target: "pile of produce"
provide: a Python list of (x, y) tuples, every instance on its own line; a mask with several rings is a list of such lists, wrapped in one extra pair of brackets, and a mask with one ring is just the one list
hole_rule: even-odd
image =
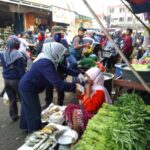
[(84, 48), (85, 49), (81, 52), (86, 56), (88, 56), (93, 53), (93, 51), (94, 47), (92, 46), (88, 46), (90, 47)]
[(67, 106), (62, 106), (54, 105), (52, 102), (49, 106), (49, 107), (42, 111), (41, 115), (41, 119), (43, 123), (48, 122), (54, 123), (61, 124), (64, 122), (63, 114), (66, 107)]
[[(137, 71), (150, 71), (150, 65), (148, 64), (132, 64), (132, 67)], [(124, 68), (129, 70), (131, 69), (127, 66), (128, 67), (124, 67)]]
[(46, 150), (50, 147), (53, 146), (54, 142), (52, 137), (51, 136), (54, 132), (58, 130), (56, 126), (54, 125), (47, 125), (47, 126), (42, 129), (42, 130), (35, 132), (27, 137), (25, 141), (25, 143), (26, 145), (34, 150)]
[(134, 94), (124, 94), (124, 95), (118, 98), (117, 102), (113, 105), (104, 104), (97, 114), (89, 121), (87, 128), (84, 133), (79, 142), (75, 146), (75, 150), (149, 150), (150, 148), (150, 106), (144, 104), (144, 103), (141, 98)]
[(150, 64), (150, 57), (146, 57), (141, 61), (139, 62), (142, 64)]
[(92, 67), (96, 66), (96, 64), (95, 60), (94, 60), (91, 58), (84, 58), (80, 60), (78, 64), (79, 67), (83, 68), (87, 68), (88, 69)]

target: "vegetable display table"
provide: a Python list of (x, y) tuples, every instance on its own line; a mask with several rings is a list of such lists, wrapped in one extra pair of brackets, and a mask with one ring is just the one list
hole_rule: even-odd
[[(142, 84), (130, 81), (121, 79), (114, 79), (113, 82), (114, 87), (124, 87), (125, 88), (137, 90), (146, 91)], [(150, 83), (146, 84), (150, 87)]]
[[(129, 89), (133, 90), (142, 91), (146, 91), (143, 85), (142, 84), (130, 81), (118, 78), (116, 79), (114, 79), (113, 82), (113, 86), (115, 90), (114, 99), (118, 98), (117, 97), (121, 95), (121, 93), (126, 92), (124, 91)], [(148, 83), (147, 84), (150, 88), (150, 83)]]

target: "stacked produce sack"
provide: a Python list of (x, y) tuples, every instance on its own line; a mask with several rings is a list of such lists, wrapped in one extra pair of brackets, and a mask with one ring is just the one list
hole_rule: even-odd
[(117, 102), (113, 105), (104, 104), (97, 114), (89, 121), (87, 128), (78, 144), (75, 145), (75, 150), (150, 150), (150, 106), (144, 104), (141, 98), (134, 94), (124, 94), (124, 95), (118, 98)]

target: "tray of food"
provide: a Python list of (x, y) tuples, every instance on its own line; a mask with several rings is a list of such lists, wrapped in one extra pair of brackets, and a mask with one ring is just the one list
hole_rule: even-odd
[(37, 131), (26, 137), (25, 142), (25, 144), (21, 146), (18, 150), (44, 150), (51, 149), (51, 150), (55, 147), (57, 143), (55, 139), (54, 138), (56, 132), (57, 134), (57, 131), (61, 131), (65, 130), (66, 131), (71, 129), (69, 127), (56, 124), (52, 123), (50, 123), (41, 130)]

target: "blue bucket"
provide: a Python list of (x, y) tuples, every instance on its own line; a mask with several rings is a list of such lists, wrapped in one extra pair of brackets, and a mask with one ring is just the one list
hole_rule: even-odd
[(117, 77), (118, 77), (122, 75), (122, 71), (121, 67), (125, 65), (127, 64), (125, 64), (117, 63), (119, 64), (115, 64), (116, 69), (116, 73), (115, 71)]

